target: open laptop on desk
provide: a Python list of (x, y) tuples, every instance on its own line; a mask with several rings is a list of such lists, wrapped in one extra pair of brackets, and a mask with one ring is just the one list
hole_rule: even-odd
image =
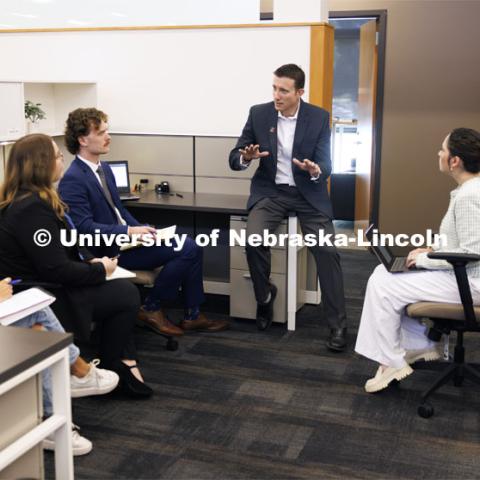
[(126, 160), (120, 160), (118, 161), (107, 161), (107, 162), (111, 168), (114, 175), (119, 196), (121, 200), (138, 200), (140, 197), (137, 195), (131, 193), (130, 182), (129, 178), (128, 161)]
[[(371, 224), (364, 233), (367, 239), (371, 244), (370, 249), (390, 273), (408, 273), (422, 270), (416, 267), (407, 268), (406, 264), (407, 256), (395, 256), (388, 246), (384, 246), (374, 245), (372, 241), (375, 228), (375, 224)], [(377, 229), (378, 234), (380, 233)]]

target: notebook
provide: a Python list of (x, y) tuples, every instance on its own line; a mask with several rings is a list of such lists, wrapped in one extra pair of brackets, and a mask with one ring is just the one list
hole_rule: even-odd
[(14, 295), (10, 298), (0, 303), (0, 325), (7, 326), (21, 319), (46, 307), (55, 301), (55, 297), (49, 294), (43, 290), (38, 288), (30, 288)]

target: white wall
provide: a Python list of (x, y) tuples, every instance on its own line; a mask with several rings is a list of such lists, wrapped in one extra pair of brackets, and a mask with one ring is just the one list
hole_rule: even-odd
[(238, 136), (252, 104), (270, 101), (272, 73), (281, 64), (293, 62), (301, 65), (309, 77), (310, 27), (267, 27), (262, 28), (186, 29), (143, 31), (116, 31), (25, 33), (0, 35), (0, 49), (2, 53), (3, 75), (9, 77), (0, 79), (30, 82), (97, 82), (98, 107), (109, 113), (111, 131)]
[(328, 22), (328, 0), (274, 0), (274, 22)]
[(82, 0), (80, 7), (78, 2), (71, 1), (25, 0), (1, 0), (0, 19), (0, 28), (73, 28), (123, 26), (182, 25), (258, 23), (259, 19), (259, 0), (135, 0)]
[[(174, 25), (252, 24), (260, 21), (260, 0), (138, 0), (134, 2), (130, 0), (82, 0), (80, 9), (78, 2), (71, 1), (35, 0), (0, 0), (0, 29), (35, 28), (76, 28)], [(328, 21), (327, 0), (274, 0), (274, 22), (309, 22)]]

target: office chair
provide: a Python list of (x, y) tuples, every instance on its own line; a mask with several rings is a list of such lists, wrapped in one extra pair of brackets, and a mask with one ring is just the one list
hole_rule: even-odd
[[(156, 277), (159, 273), (163, 267), (159, 267), (153, 270), (130, 270), (137, 275), (136, 277), (129, 279), (139, 287), (141, 296), (143, 302), (145, 295), (145, 289), (153, 286)], [(157, 332), (157, 334), (161, 336), (167, 340), (166, 349), (170, 351), (176, 351), (179, 345), (177, 340), (173, 336), (166, 334)]]
[(455, 386), (460, 387), (463, 383), (464, 378), (468, 378), (476, 383), (480, 384), (480, 372), (471, 365), (465, 362), (465, 348), (463, 342), (465, 332), (480, 331), (480, 306), (474, 307), (466, 270), (467, 263), (474, 261), (480, 261), (480, 255), (433, 252), (428, 254), (428, 258), (445, 260), (450, 263), (453, 267), (462, 304), (455, 304), (432, 302), (418, 302), (407, 306), (407, 314), (414, 318), (428, 318), (434, 323), (427, 336), (432, 340), (439, 341), (443, 333), (448, 335), (452, 331), (456, 332), (456, 341), (453, 359), (441, 373), (430, 387), (422, 393), (421, 402), (417, 411), (422, 418), (430, 418), (434, 413), (434, 407), (426, 401), (435, 391), (452, 379)]

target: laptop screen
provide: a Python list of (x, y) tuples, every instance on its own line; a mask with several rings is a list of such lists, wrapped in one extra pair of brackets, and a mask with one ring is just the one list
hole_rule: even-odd
[[(366, 231), (365, 234), (366, 237), (372, 244), (370, 248), (372, 249), (374, 253), (383, 264), (387, 266), (391, 264), (394, 258), (392, 253), (388, 246), (373, 245), (372, 241), (373, 239), (373, 235), (375, 227), (372, 223)], [(378, 235), (378, 230), (377, 233)]]
[(108, 163), (111, 168), (114, 175), (118, 191), (121, 192), (129, 192), (130, 190), (129, 176), (128, 167), (128, 161), (108, 161)]

